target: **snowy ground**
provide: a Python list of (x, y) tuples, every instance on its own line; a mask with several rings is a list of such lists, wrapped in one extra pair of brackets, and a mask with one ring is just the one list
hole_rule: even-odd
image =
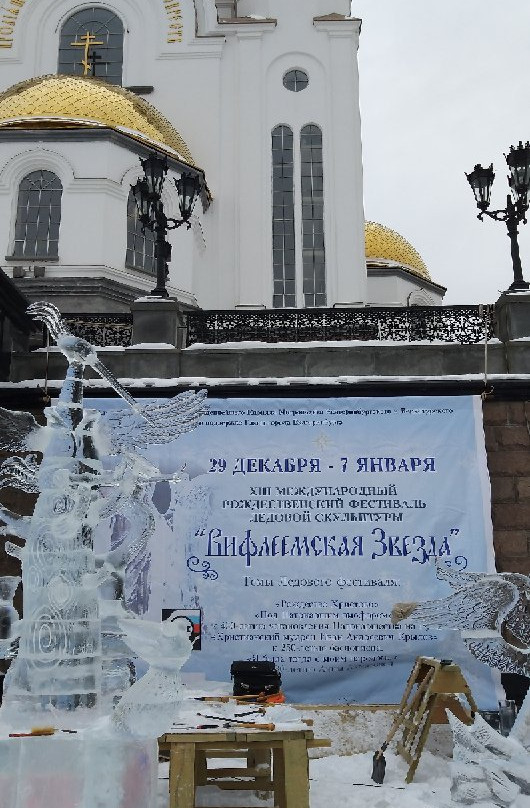
[[(378, 787), (369, 779), (372, 768), (372, 755), (368, 753), (346, 756), (334, 755), (312, 760), (310, 764), (310, 808), (357, 808), (361, 805), (366, 808), (444, 808), (450, 805), (450, 782), (447, 760), (441, 766), (441, 759), (427, 752), (422, 760), (414, 782), (407, 786), (404, 782), (407, 766), (401, 759), (390, 753), (385, 755), (387, 766), (384, 784)], [(202, 806), (227, 804), (233, 806), (239, 804), (266, 807), (272, 806), (272, 800), (263, 800), (248, 793), (241, 796), (236, 792), (221, 792), (216, 789), (204, 788), (198, 790), (198, 803)], [(160, 765), (159, 796), (157, 808), (168, 808), (168, 763)]]
[[(413, 783), (406, 786), (407, 764), (389, 750), (385, 754), (387, 765), (383, 786), (377, 786), (371, 779), (373, 753), (381, 746), (392, 723), (393, 712), (388, 710), (375, 711), (348, 707), (337, 710), (315, 709), (294, 709), (288, 705), (269, 708), (265, 720), (272, 721), (278, 726), (304, 728), (299, 722), (302, 717), (313, 719), (314, 738), (330, 738), (331, 748), (324, 747), (310, 751), (310, 808), (388, 808), (447, 808), (451, 805), (449, 768), (451, 747), (451, 739), (449, 727), (433, 728), (428, 750), (423, 755)], [(238, 805), (271, 808), (274, 802), (268, 795), (249, 792), (221, 791), (213, 787), (198, 788), (197, 801), (199, 806)], [(160, 767), (159, 791), (157, 808), (168, 808), (168, 763), (161, 763)], [(201, 712), (218, 715), (233, 714), (234, 708), (230, 705), (209, 705)], [(192, 717), (185, 711), (180, 720), (191, 721)], [(530, 808), (522, 805), (517, 808)]]
[[(449, 726), (433, 726), (413, 781), (409, 786), (405, 782), (408, 765), (389, 749), (384, 753), (387, 764), (384, 782), (380, 787), (371, 780), (373, 754), (380, 747), (388, 733), (394, 714), (393, 710), (383, 709), (375, 710), (349, 706), (338, 709), (292, 707), (285, 705), (268, 708), (266, 716), (258, 720), (271, 721), (279, 728), (304, 728), (299, 719), (308, 717), (314, 721), (314, 738), (329, 738), (332, 746), (310, 750), (310, 808), (411, 808), (455, 808), (450, 792), (451, 772), (452, 736)], [(253, 806), (257, 808), (272, 808), (273, 801), (270, 795), (250, 792), (222, 791), (214, 787), (198, 788), (197, 806)], [(161, 763), (159, 769), (159, 784), (157, 808), (168, 808), (168, 763)], [(222, 716), (239, 712), (243, 708), (230, 705), (211, 704), (199, 708), (200, 712)], [(178, 720), (189, 724), (202, 719), (193, 713), (197, 708), (195, 703), (187, 711), (185, 707)], [(512, 808), (530, 808), (530, 797), (520, 795)], [(480, 802), (480, 808), (496, 808), (492, 803)]]

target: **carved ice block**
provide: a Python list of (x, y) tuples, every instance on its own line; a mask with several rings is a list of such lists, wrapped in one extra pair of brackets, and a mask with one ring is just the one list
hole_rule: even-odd
[(0, 808), (87, 808), (151, 808), (156, 802), (158, 751), (156, 740), (136, 740), (117, 737), (99, 738), (95, 736), (69, 736), (57, 734), (53, 736), (0, 739)]

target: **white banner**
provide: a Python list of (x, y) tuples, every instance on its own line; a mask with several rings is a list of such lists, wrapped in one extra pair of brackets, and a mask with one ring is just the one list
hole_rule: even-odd
[[(479, 398), (466, 397), (401, 397), (397, 398), (258, 398), (208, 399), (209, 412), (198, 429), (163, 447), (153, 447), (145, 454), (167, 474), (181, 470), (181, 483), (158, 483), (152, 493), (158, 521), (143, 568), (134, 567), (133, 607), (157, 620), (175, 610), (189, 622), (195, 650), (186, 669), (206, 673), (208, 679), (227, 680), (233, 659), (273, 659), (282, 673), (284, 691), (291, 701), (310, 703), (398, 703), (414, 660), (419, 655), (450, 658), (462, 666), (480, 706), (493, 708), (496, 698), (487, 668), (470, 657), (457, 632), (434, 632), (411, 621), (393, 627), (389, 617), (396, 601), (419, 601), (448, 594), (448, 586), (436, 580), (435, 561), (459, 570), (494, 571), (489, 487)], [(113, 521), (112, 542), (120, 541), (120, 524)], [(118, 406), (116, 401), (99, 401), (100, 409)]]

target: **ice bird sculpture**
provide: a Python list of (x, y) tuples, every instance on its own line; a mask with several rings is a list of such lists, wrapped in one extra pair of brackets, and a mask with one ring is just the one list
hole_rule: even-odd
[(430, 627), (459, 630), (464, 641), (471, 652), (477, 659), (503, 672), (520, 673), (530, 676), (530, 577), (516, 573), (495, 573), (491, 574), (457, 571), (438, 565), (437, 570), (437, 579), (447, 582), (453, 591), (447, 597), (415, 604), (396, 604), (393, 611), (394, 623), (413, 615), (414, 620)]
[(36, 320), (43, 322), (56, 343), (70, 364), (76, 364), (82, 367), (89, 366), (108, 382), (115, 391), (133, 407), (136, 407), (136, 402), (109, 370), (101, 363), (93, 346), (85, 340), (68, 332), (58, 309), (50, 303), (40, 302), (35, 302), (28, 307), (27, 312)]
[[(0, 467), (0, 488), (7, 484), (38, 495), (32, 517), (25, 517), (0, 506), (0, 534), (13, 534), (24, 542), (23, 547), (7, 542), (6, 549), (22, 561), (23, 620), (14, 621), (0, 651), (6, 656), (19, 638), (18, 652), (7, 677), (1, 715), (19, 721), (22, 714), (33, 715), (51, 708), (68, 712), (101, 704), (102, 681), (106, 668), (127, 651), (111, 646), (116, 633), (110, 625), (102, 632), (99, 586), (108, 575), (117, 581), (117, 598), (121, 598), (121, 580), (127, 559), (145, 552), (154, 523), (149, 514), (150, 503), (142, 498), (142, 490), (158, 480), (176, 478), (165, 476), (136, 451), (152, 444), (163, 444), (194, 428), (205, 411), (204, 393), (184, 393), (164, 403), (138, 404), (99, 359), (93, 345), (69, 333), (57, 309), (49, 303), (34, 303), (28, 309), (35, 319), (43, 320), (69, 364), (57, 403), (45, 410), (47, 426), (40, 426), (31, 415), (0, 409), (0, 448), (12, 452), (43, 452), (40, 466), (34, 456), (7, 459)], [(109, 553), (98, 570), (91, 535), (98, 524), (126, 511), (138, 524), (133, 546)], [(130, 406), (107, 414), (83, 409), (84, 369), (91, 366)], [(102, 456), (117, 455), (111, 463), (103, 463)], [(114, 616), (117, 620), (125, 611), (118, 607)], [(133, 617), (126, 622), (133, 629)]]
[[(432, 628), (442, 628), (458, 630), (471, 653), (482, 662), (505, 673), (519, 673), (530, 677), (530, 577), (516, 573), (477, 573), (453, 570), (438, 564), (437, 569), (437, 579), (447, 582), (453, 591), (446, 598), (418, 603), (396, 603), (392, 613), (393, 622), (397, 623), (413, 615), (414, 620)], [(530, 693), (529, 689), (510, 735), (515, 741), (520, 742), (525, 749), (530, 750)]]

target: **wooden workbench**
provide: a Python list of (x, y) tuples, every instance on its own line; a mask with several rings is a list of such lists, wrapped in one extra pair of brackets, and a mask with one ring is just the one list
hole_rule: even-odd
[[(160, 752), (169, 752), (170, 765), (169, 780), (170, 808), (195, 808), (197, 786), (214, 785), (221, 789), (263, 791), (274, 792), (274, 803), (277, 808), (309, 808), (308, 748), (328, 744), (314, 739), (312, 731), (306, 729), (265, 731), (233, 728), (226, 730), (192, 730), (166, 734), (159, 739)], [(244, 759), (244, 767), (212, 768), (207, 764), (214, 759)]]

